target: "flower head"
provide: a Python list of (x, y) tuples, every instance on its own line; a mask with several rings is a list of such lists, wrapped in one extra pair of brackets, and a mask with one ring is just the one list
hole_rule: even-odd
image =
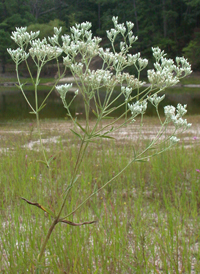
[(59, 93), (62, 100), (65, 100), (66, 95), (70, 88), (72, 88), (73, 84), (64, 84), (66, 85), (62, 85), (56, 86), (56, 88), (58, 92)]
[(18, 28), (16, 27), (16, 31), (12, 32), (12, 33), (11, 39), (13, 39), (17, 45), (21, 47), (22, 49), (25, 45), (26, 47), (30, 41), (34, 39), (39, 35), (40, 31), (34, 32), (31, 31), (29, 34), (27, 31), (26, 32), (27, 28), (28, 27), (24, 27)]
[(145, 100), (141, 102), (137, 101), (137, 102), (132, 104), (128, 104), (128, 108), (129, 108), (133, 117), (134, 117), (140, 114), (144, 114), (147, 108), (147, 101)]

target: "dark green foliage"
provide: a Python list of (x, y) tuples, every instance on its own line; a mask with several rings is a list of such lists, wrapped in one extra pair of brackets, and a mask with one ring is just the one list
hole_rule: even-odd
[(189, 42), (188, 46), (183, 49), (184, 54), (189, 60), (192, 64), (192, 68), (195, 70), (199, 70), (200, 68), (200, 57), (199, 59), (200, 53), (200, 33), (196, 33), (195, 38)]
[[(10, 46), (11, 41), (7, 41), (7, 38), (16, 27), (25, 26), (30, 26), (29, 29), (34, 30), (38, 28), (42, 30), (41, 37), (47, 33), (51, 34), (53, 26), (62, 26), (67, 30), (76, 23), (80, 23), (84, 21), (88, 21), (92, 22), (92, 30), (94, 34), (105, 38), (106, 34), (106, 30), (112, 27), (112, 16), (119, 16), (119, 22), (132, 21), (135, 25), (133, 32), (140, 38), (134, 46), (133, 51), (142, 51), (145, 56), (149, 58), (151, 54), (151, 46), (159, 46), (167, 52), (173, 58), (178, 55), (182, 55), (182, 49), (185, 48), (184, 52), (187, 54), (189, 59), (194, 62), (193, 67), (198, 69), (199, 65), (195, 63), (199, 55), (197, 48), (198, 42), (198, 38), (194, 38), (194, 32), (197, 32), (200, 25), (200, 0), (129, 0), (125, 1), (121, 0), (77, 0), (73, 1), (65, 0), (42, 0), (38, 1), (34, 0), (5, 0), (0, 2), (0, 30), (3, 31), (0, 42), (0, 47), (1, 51), (0, 58), (4, 68), (7, 61), (5, 48)], [(195, 56), (190, 58), (191, 53), (195, 51)], [(104, 43), (107, 40), (103, 39)]]
[(65, 23), (59, 20), (60, 19), (55, 19), (53, 20), (52, 20), (48, 23), (41, 23), (43, 24), (38, 23), (32, 24), (28, 26), (27, 30), (28, 32), (32, 31), (35, 32), (39, 30), (40, 31), (39, 38), (42, 39), (45, 37), (52, 36), (54, 33), (54, 27), (58, 27), (56, 28), (62, 27), (63, 31), (63, 33), (66, 33)]

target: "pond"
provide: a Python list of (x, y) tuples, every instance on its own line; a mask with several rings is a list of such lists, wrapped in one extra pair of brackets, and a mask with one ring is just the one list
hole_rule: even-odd
[[(27, 104), (20, 90), (15, 87), (6, 87), (0, 90), (0, 121), (29, 119), (35, 119), (34, 115), (29, 113), (31, 110)], [(189, 88), (183, 87), (177, 87), (166, 90), (166, 99), (161, 103), (161, 114), (162, 112), (163, 106), (168, 104), (176, 106), (178, 102), (188, 105), (188, 114), (200, 114), (200, 88), (196, 87)], [(60, 98), (55, 91), (49, 96), (46, 107), (40, 112), (40, 118), (62, 118), (62, 119), (66, 117), (66, 111), (63, 106)], [(84, 117), (84, 110), (83, 101), (80, 95), (79, 95), (71, 106), (71, 111), (74, 117), (78, 113), (82, 113), (82, 117)], [(44, 87), (39, 92), (39, 103), (41, 103), (48, 93), (50, 87)], [(34, 104), (34, 92), (29, 88), (25, 91), (26, 95), (32, 104)], [(147, 112), (147, 115), (155, 115), (155, 109), (149, 104)], [(113, 113), (114, 116), (118, 116), (124, 111), (124, 107)], [(123, 102), (125, 96), (121, 96), (115, 105), (117, 105)], [(68, 94), (68, 99), (71, 100), (73, 94), (72, 92)], [(104, 91), (101, 94), (101, 99), (103, 102), (104, 96)], [(119, 91), (116, 91), (114, 95), (115, 97)], [(91, 114), (92, 117), (92, 111)]]

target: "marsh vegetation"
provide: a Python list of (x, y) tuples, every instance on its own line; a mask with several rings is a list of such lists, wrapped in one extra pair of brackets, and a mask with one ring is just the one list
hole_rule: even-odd
[[(68, 219), (75, 223), (91, 220), (99, 221), (94, 224), (78, 227), (63, 224), (55, 228), (45, 252), (45, 263), (41, 269), (42, 273), (170, 273), (200, 273), (200, 248), (199, 244), (200, 230), (200, 192), (199, 188), (200, 178), (199, 168), (200, 158), (200, 131), (199, 116), (192, 116), (187, 119), (195, 125), (182, 136), (182, 143), (177, 147), (146, 162), (135, 163), (111, 184), (93, 197), (79, 210)], [(49, 156), (56, 155), (52, 163), (52, 181), (47, 180), (48, 170), (36, 160), (42, 157), (39, 151), (38, 136), (36, 130), (36, 124), (28, 122), (6, 123), (0, 127), (0, 145), (1, 149), (0, 166), (1, 210), (0, 219), (1, 229), (0, 244), (1, 254), (0, 269), (1, 273), (34, 273), (39, 249), (46, 233), (51, 220), (45, 213), (33, 206), (28, 206), (20, 197), (25, 197), (53, 209), (56, 203), (60, 202), (63, 195), (63, 188), (70, 179), (77, 155), (79, 146), (78, 141), (69, 129), (72, 123), (62, 120), (44, 120), (41, 126), (43, 143)], [(99, 187), (106, 181), (124, 167), (133, 152), (132, 148), (133, 142), (138, 145), (138, 136), (128, 127), (124, 132), (115, 135), (116, 141), (109, 141), (105, 140), (98, 143), (91, 144), (81, 168), (78, 187), (71, 191), (66, 207), (67, 212), (71, 211), (87, 197), (88, 193), (92, 193), (95, 187)], [(154, 128), (157, 122), (156, 118), (149, 118), (145, 126), (146, 135), (142, 137), (145, 145), (155, 132)]]

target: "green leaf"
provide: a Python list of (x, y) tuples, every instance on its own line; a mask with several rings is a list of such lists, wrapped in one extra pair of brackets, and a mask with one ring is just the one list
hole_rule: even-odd
[(22, 88), (26, 83), (23, 83), (19, 85), (17, 84), (14, 85), (21, 90)]
[(99, 117), (97, 113), (92, 109), (93, 114), (98, 118)]
[(134, 157), (136, 160), (136, 154), (135, 147), (133, 147)]
[(77, 181), (80, 176), (81, 175), (77, 175), (72, 183), (72, 185)]
[(140, 160), (136, 160), (136, 162), (147, 162), (147, 160), (142, 160), (138, 159)]
[(42, 110), (46, 105), (45, 103), (44, 105), (42, 105), (39, 107), (38, 112)]
[(112, 107), (112, 108), (107, 109), (109, 110), (104, 111), (105, 114), (109, 112), (110, 113), (112, 113), (115, 109), (116, 111), (116, 107)]
[(44, 164), (46, 166), (47, 166), (47, 162), (46, 162), (42, 160), (37, 160), (37, 162)]
[(71, 128), (70, 131), (72, 131), (76, 136), (82, 140), (82, 136), (73, 130)]
[(99, 137), (103, 138), (114, 139), (116, 138), (106, 135), (100, 135)]
[(98, 190), (97, 183), (95, 183), (93, 192), (94, 194), (97, 193)]
[(57, 154), (53, 155), (48, 159), (48, 161), (47, 162), (49, 166), (50, 164), (52, 161), (53, 160), (54, 160), (56, 155)]
[(88, 136), (88, 134), (86, 130), (76, 121), (76, 123), (83, 132)]
[(105, 132), (103, 135), (105, 135), (113, 131), (114, 127), (112, 126), (110, 130)]

